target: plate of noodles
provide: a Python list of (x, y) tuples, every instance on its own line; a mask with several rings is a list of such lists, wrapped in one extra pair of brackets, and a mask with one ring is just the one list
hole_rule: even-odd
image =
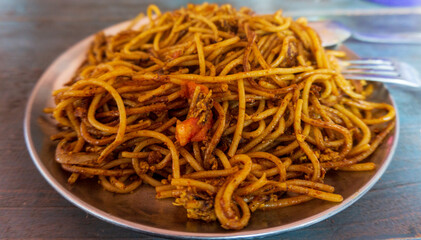
[(194, 5), (163, 13), (154, 5), (133, 20), (113, 26), (76, 44), (65, 52), (46, 70), (34, 89), (28, 103), (25, 119), (25, 135), (27, 146), (35, 164), (43, 176), (61, 195), (80, 208), (99, 218), (121, 226), (155, 235), (191, 238), (230, 238), (263, 236), (297, 229), (324, 220), (351, 205), (374, 185), (387, 168), (397, 144), (398, 120), (394, 102), (383, 84), (347, 80), (341, 75), (338, 57), (356, 58), (355, 54), (344, 47), (334, 50), (323, 50), (317, 33), (309, 27), (303, 18), (295, 20), (283, 16), (281, 11), (266, 15), (258, 15), (248, 8), (235, 9), (229, 5), (204, 4)]

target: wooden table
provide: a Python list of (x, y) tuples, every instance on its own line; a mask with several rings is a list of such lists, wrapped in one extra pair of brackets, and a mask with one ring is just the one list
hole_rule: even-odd
[[(140, 11), (144, 12), (148, 3), (156, 3), (163, 11), (185, 5), (188, 1), (166, 1), (162, 0), (148, 1), (125, 0), (118, 3), (112, 0), (100, 1), (87, 0), (65, 1), (43, 0), (20, 0), (10, 1), (2, 0), (0, 4), (0, 211), (0, 238), (153, 238), (146, 235), (112, 225), (89, 215), (71, 204), (54, 191), (41, 176), (31, 161), (24, 142), (22, 124), (24, 109), (31, 90), (42, 73), (55, 58), (67, 48), (81, 39), (105, 27), (135, 16)], [(374, 188), (352, 206), (340, 213), (324, 221), (303, 229), (269, 238), (301, 239), (305, 238), (314, 239), (421, 238), (421, 92), (392, 87), (391, 92), (397, 101), (401, 124), (400, 140), (397, 151), (389, 168)], [(413, 24), (416, 28), (421, 21), (420, 8), (391, 9), (360, 1), (322, 1), (318, 3), (306, 0), (284, 3), (267, 2), (260, 0), (259, 4), (251, 1), (232, 1), (235, 6), (248, 5), (260, 12), (270, 12), (278, 8), (284, 8), (292, 15), (306, 15), (310, 17), (321, 15), (340, 20), (355, 29), (377, 20), (379, 26), (399, 20), (402, 27)], [(361, 56), (393, 57), (409, 62), (421, 72), (421, 45), (408, 45), (372, 44), (348, 40), (347, 45)], [(375, 11), (396, 15), (371, 16)]]

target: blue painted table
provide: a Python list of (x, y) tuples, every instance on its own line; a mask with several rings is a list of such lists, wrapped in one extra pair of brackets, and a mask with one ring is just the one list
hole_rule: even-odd
[[(85, 213), (69, 203), (56, 193), (42, 178), (31, 162), (23, 141), (22, 130), (23, 111), (30, 91), (46, 67), (65, 49), (81, 39), (105, 27), (135, 16), (140, 11), (144, 12), (148, 3), (155, 3), (164, 10), (170, 10), (186, 4), (187, 0), (179, 1), (150, 0), (146, 1), (126, 0), (117, 2), (110, 0), (101, 1), (87, 0), (62, 1), (42, 0), (1, 0), (0, 6), (0, 165), (0, 238), (119, 238), (152, 238), (145, 235), (108, 224)], [(303, 229), (271, 237), (267, 239), (375, 239), (398, 238), (421, 238), (421, 91), (391, 87), (390, 91), (396, 100), (400, 115), (401, 128), (399, 145), (390, 167), (374, 188), (352, 206), (340, 213), (324, 221)], [(355, 31), (406, 31), (421, 31), (421, 8), (389, 8), (363, 1), (330, 0), (312, 1), (307, 0), (287, 1), (239, 1), (229, 1), (237, 7), (244, 5), (249, 6), (261, 13), (271, 12), (282, 7), (287, 15), (295, 16), (306, 16), (311, 19), (320, 17), (339, 20)], [(421, 72), (421, 45), (377, 44), (363, 43), (351, 39), (346, 42), (347, 46), (361, 56), (368, 57), (391, 57), (410, 63)]]

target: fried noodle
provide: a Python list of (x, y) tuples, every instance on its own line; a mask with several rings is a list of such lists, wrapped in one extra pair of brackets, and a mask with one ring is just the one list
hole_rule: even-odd
[(175, 204), (186, 208), (188, 218), (209, 221), (218, 220), (224, 229), (241, 229), (246, 226), (253, 212), (259, 209), (266, 210), (299, 204), (315, 198), (340, 203), (344, 198), (334, 192), (334, 187), (323, 183), (327, 170), (368, 171), (375, 169), (375, 163), (359, 163), (372, 154), (394, 127), (395, 110), (390, 104), (369, 102), (367, 98), (373, 90), (373, 86), (363, 81), (349, 81), (342, 76), (336, 58), (341, 52), (324, 50), (316, 32), (307, 25), (305, 19), (294, 20), (282, 16), (282, 10), (270, 15), (257, 15), (247, 8), (235, 9), (231, 6), (205, 3), (163, 13), (153, 4), (147, 10), (148, 23), (137, 26), (143, 15), (139, 15), (124, 31), (108, 36), (101, 32), (97, 34), (88, 51), (86, 59), (66, 86), (53, 92), (56, 105), (54, 109), (45, 109), (57, 120), (60, 132), (51, 138), (59, 141), (56, 151), (56, 161), (71, 174), (68, 181), (72, 184), (82, 179), (96, 177), (105, 190), (117, 193), (131, 193), (140, 190), (144, 182), (156, 188), (157, 198), (175, 198)]

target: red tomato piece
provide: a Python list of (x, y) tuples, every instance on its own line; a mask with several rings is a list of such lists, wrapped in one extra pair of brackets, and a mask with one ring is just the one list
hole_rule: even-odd
[(176, 138), (178, 142), (179, 142), (181, 146), (185, 146), (188, 142), (189, 143), (193, 136), (197, 134), (200, 130), (200, 129), (197, 123), (199, 119), (195, 118), (190, 118), (182, 122), (178, 121), (176, 125)]
[(204, 124), (203, 125), (198, 123), (198, 118), (194, 117), (188, 119), (182, 122), (178, 120), (176, 127), (176, 131), (175, 135), (177, 140), (180, 144), (182, 146), (184, 146), (190, 142), (197, 142), (206, 140), (208, 131), (212, 126), (212, 112), (209, 117), (209, 120)]

